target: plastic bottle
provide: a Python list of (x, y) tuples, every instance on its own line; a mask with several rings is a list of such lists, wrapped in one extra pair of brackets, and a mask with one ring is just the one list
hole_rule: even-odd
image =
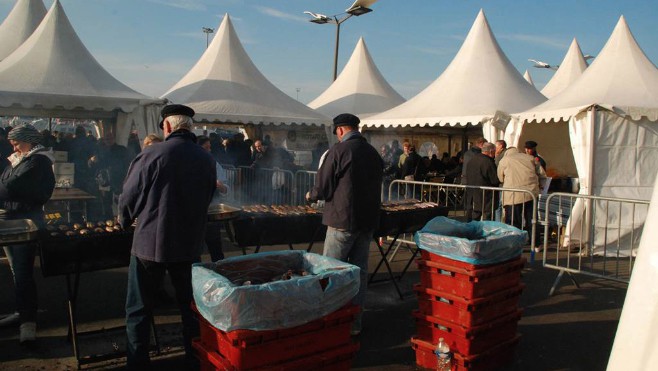
[(437, 357), (437, 371), (451, 371), (452, 367), (451, 362), (451, 358), (450, 349), (448, 345), (444, 340), (444, 338), (440, 338), (435, 350), (435, 354)]

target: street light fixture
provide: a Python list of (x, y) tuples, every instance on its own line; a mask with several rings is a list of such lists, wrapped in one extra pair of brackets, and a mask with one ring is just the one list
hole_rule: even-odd
[(318, 24), (325, 24), (330, 23), (336, 25), (336, 36), (333, 71), (333, 81), (335, 81), (337, 77), (337, 67), (339, 46), (340, 34), (340, 25), (353, 16), (359, 16), (371, 12), (372, 9), (362, 6), (352, 6), (343, 13), (341, 14), (347, 14), (341, 18), (337, 17), (340, 15), (327, 16), (323, 14), (306, 11), (304, 13), (314, 17), (308, 21)]
[(208, 48), (209, 42), (209, 35), (215, 32), (213, 28), (206, 27), (202, 27), (202, 32), (206, 34), (206, 48)]

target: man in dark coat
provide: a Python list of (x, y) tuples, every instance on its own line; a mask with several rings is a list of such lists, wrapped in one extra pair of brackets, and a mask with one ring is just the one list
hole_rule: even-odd
[[(468, 185), (479, 186), (497, 187), (499, 184), (494, 157), (495, 157), (496, 146), (492, 143), (485, 143), (482, 148), (481, 153), (474, 154), (470, 160), (467, 172)], [(475, 220), (480, 220), (483, 216), (483, 220), (492, 220), (492, 208), (494, 195), (493, 191), (487, 190), (483, 191), (478, 189), (470, 189), (466, 190), (471, 194), (472, 203), (472, 209), (471, 214), (466, 216), (468, 221)]]
[[(354, 115), (346, 113), (334, 117), (334, 133), (340, 141), (328, 150), (327, 155), (318, 172), (315, 185), (305, 197), (310, 201), (324, 200), (323, 224), (328, 226), (324, 247), (324, 255), (348, 262), (360, 268), (360, 286), (359, 291), (353, 302), (363, 310), (367, 285), (369, 246), (375, 230), (379, 224), (381, 187), (383, 175), (383, 162), (376, 149), (370, 145), (358, 130), (359, 118)], [(352, 335), (358, 335), (361, 330), (362, 311), (357, 317), (352, 327)]]
[(191, 132), (193, 109), (182, 105), (170, 105), (163, 108), (161, 126), (164, 130), (165, 142), (145, 148), (135, 159), (130, 168), (119, 201), (120, 223), (126, 229), (136, 221), (130, 262), (126, 306), (127, 350), (127, 363), (129, 369), (141, 370), (148, 369), (150, 330), (154, 297), (164, 274), (168, 271), (175, 290), (182, 317), (184, 345), (187, 359), (191, 366), (195, 363), (190, 341), (198, 334), (199, 329), (190, 307), (192, 300), (191, 264), (199, 261), (203, 246), (207, 217), (207, 211), (216, 186), (215, 162), (212, 155), (196, 144), (196, 137)]

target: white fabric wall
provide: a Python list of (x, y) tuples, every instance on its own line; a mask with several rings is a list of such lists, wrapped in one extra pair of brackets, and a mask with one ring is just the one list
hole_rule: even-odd
[(147, 135), (153, 133), (163, 136), (163, 132), (158, 126), (160, 119), (160, 112), (163, 104), (148, 104), (144, 105), (140, 105), (130, 113), (119, 112), (117, 119), (116, 143), (126, 146), (133, 123), (137, 130), (139, 141), (140, 139), (140, 144)]
[[(571, 118), (569, 124), (571, 142), (580, 180), (580, 194), (618, 198), (648, 200), (656, 178), (658, 154), (658, 124), (645, 118), (637, 121), (604, 109), (594, 107)], [(619, 209), (618, 204), (608, 204), (604, 201), (596, 201), (593, 216), (579, 211), (588, 209), (587, 202), (578, 202), (572, 211), (572, 218), (565, 245), (574, 240), (589, 240), (580, 236), (581, 226), (579, 217), (584, 217), (587, 226), (593, 225), (594, 238), (592, 242), (593, 254), (604, 254), (604, 245), (613, 246), (618, 242), (623, 246), (633, 246), (621, 252), (621, 256), (634, 255), (641, 237), (638, 232), (647, 216), (643, 208), (635, 209), (627, 205)], [(606, 254), (617, 255), (615, 249), (606, 249)]]
[(658, 370), (658, 306), (658, 276), (658, 223), (658, 181), (653, 189), (653, 194), (645, 225), (645, 231), (642, 238), (630, 281), (607, 369), (609, 371), (644, 370)]

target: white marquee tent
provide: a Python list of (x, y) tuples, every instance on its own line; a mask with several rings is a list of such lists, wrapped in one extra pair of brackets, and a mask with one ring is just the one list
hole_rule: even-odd
[(558, 94), (566, 88), (578, 78), (583, 72), (587, 68), (587, 64), (577, 40), (574, 38), (562, 62), (552, 78), (541, 91), (541, 93), (550, 99)]
[(655, 335), (658, 331), (658, 291), (655, 284), (658, 280), (658, 269), (656, 265), (656, 259), (658, 255), (658, 206), (658, 183), (655, 184), (643, 234), (631, 277), (608, 364), (607, 370), (612, 371), (641, 370), (658, 370), (658, 339)]
[(162, 96), (173, 103), (186, 104), (195, 110), (195, 121), (222, 124), (304, 125), (323, 126), (332, 120), (292, 98), (274, 86), (255, 66), (244, 49), (233, 27), (230, 17), (226, 14), (212, 42), (196, 64), (184, 77)]
[(482, 124), (485, 138), (491, 141), (499, 138), (508, 120), (503, 113), (518, 112), (537, 105), (546, 99), (543, 95), (527, 82), (511, 63), (499, 46), (490, 28), (483, 11), (481, 10), (458, 53), (448, 67), (436, 80), (420, 93), (406, 102), (394, 108), (363, 120), (364, 127), (393, 127), (416, 126), (420, 127), (449, 126), (462, 126)]
[(18, 0), (5, 20), (0, 26), (0, 61), (7, 57), (21, 45), (34, 31), (38, 26), (47, 12), (42, 0)]
[[(560, 147), (564, 153), (568, 153), (569, 140), (579, 179), (580, 194), (622, 198), (649, 200), (656, 177), (656, 162), (658, 155), (658, 70), (642, 51), (622, 15), (606, 44), (590, 67), (585, 70), (582, 75), (560, 94), (540, 105), (518, 115), (517, 119), (522, 125), (523, 137), (527, 130), (540, 135), (544, 143), (551, 141), (556, 148)], [(621, 214), (621, 235), (625, 236), (634, 228), (623, 223), (627, 219), (623, 210)], [(591, 224), (598, 228), (601, 224), (597, 219)], [(611, 244), (612, 234), (617, 232), (607, 232)], [(593, 241), (596, 254), (598, 242)], [(575, 229), (579, 225), (571, 221)], [(580, 238), (573, 233), (571, 238)], [(586, 206), (578, 203), (577, 208)], [(579, 211), (571, 214), (580, 215)]]
[(21, 115), (28, 116), (117, 120), (117, 140), (124, 144), (127, 140), (131, 124), (135, 123), (142, 133), (150, 120), (157, 122), (158, 104), (162, 102), (138, 93), (117, 80), (106, 71), (93, 57), (76, 34), (59, 1), (55, 0), (52, 6), (37, 29), (18, 49), (0, 63), (0, 115)]
[(324, 92), (307, 105), (326, 116), (332, 117), (345, 112), (353, 113), (363, 119), (374, 114), (382, 112), (399, 105), (405, 101), (391, 86), (382, 75), (373, 60), (368, 50), (364, 39), (360, 38), (349, 60), (341, 73), (337, 78)]
[(533, 80), (531, 75), (529, 71), (526, 69), (523, 75), (524, 79), (532, 86), (536, 88), (536, 87)]

